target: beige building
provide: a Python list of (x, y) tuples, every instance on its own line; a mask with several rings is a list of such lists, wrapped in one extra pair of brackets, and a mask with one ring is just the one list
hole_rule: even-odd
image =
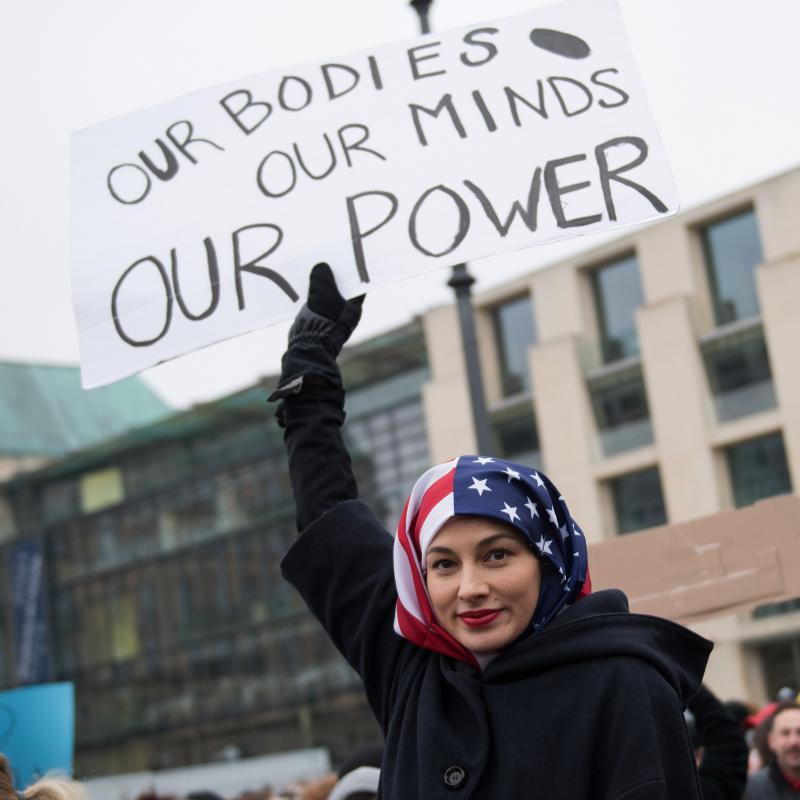
[[(686, 521), (779, 494), (799, 491), (800, 473), (800, 167), (648, 227), (475, 297), (484, 383), (498, 454), (543, 467), (566, 495), (573, 514), (596, 541), (666, 523)], [(800, 600), (706, 621), (696, 628), (717, 642), (707, 674), (709, 684), (725, 698), (744, 697), (763, 702), (782, 684), (800, 687)], [(433, 309), (423, 318), (432, 376), (423, 393), (433, 463), (475, 448), (455, 307)]]

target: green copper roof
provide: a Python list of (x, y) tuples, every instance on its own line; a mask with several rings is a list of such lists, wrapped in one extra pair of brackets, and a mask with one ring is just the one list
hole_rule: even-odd
[(86, 447), (135, 427), (146, 425), (170, 412), (171, 408), (137, 377), (129, 378), (110, 385), (87, 391), (81, 388), (78, 367), (6, 362), (0, 362), (0, 456), (56, 456)]

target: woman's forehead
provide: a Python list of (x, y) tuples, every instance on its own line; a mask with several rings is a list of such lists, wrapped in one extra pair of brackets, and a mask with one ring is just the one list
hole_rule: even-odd
[(493, 518), (475, 515), (457, 515), (447, 521), (432, 540), (430, 547), (445, 547), (452, 548), (479, 545), (484, 539), (499, 537), (512, 537), (519, 541), (523, 541), (523, 535), (509, 524)]

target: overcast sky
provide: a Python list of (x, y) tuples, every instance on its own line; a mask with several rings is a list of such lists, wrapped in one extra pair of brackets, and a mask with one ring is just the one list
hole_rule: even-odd
[[(412, 38), (417, 32), (417, 18), (405, 0), (144, 0), (124, 4), (115, 0), (43, 0), (5, 5), (0, 36), (0, 253), (0, 358), (77, 364), (78, 345), (69, 284), (69, 138), (72, 131), (185, 94), (252, 74)], [(797, 46), (800, 17), (799, 0), (620, 0), (620, 7), (685, 208), (800, 164), (800, 58)], [(288, 324), (227, 341), (149, 370), (142, 375), (169, 403), (182, 406), (223, 395), (277, 370)], [(356, 339), (373, 335), (451, 298), (445, 269), (370, 293)], [(472, 266), (479, 291), (592, 244), (597, 238), (585, 238), (476, 262)], [(507, 16), (547, 4), (538, 0), (434, 0), (432, 18), (433, 28), (443, 30)]]

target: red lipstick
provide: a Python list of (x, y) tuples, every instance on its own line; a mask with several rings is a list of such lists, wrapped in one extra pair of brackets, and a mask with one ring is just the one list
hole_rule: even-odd
[(470, 627), (480, 627), (489, 625), (497, 618), (502, 609), (481, 609), (477, 610), (464, 612), (458, 615), (461, 620)]

